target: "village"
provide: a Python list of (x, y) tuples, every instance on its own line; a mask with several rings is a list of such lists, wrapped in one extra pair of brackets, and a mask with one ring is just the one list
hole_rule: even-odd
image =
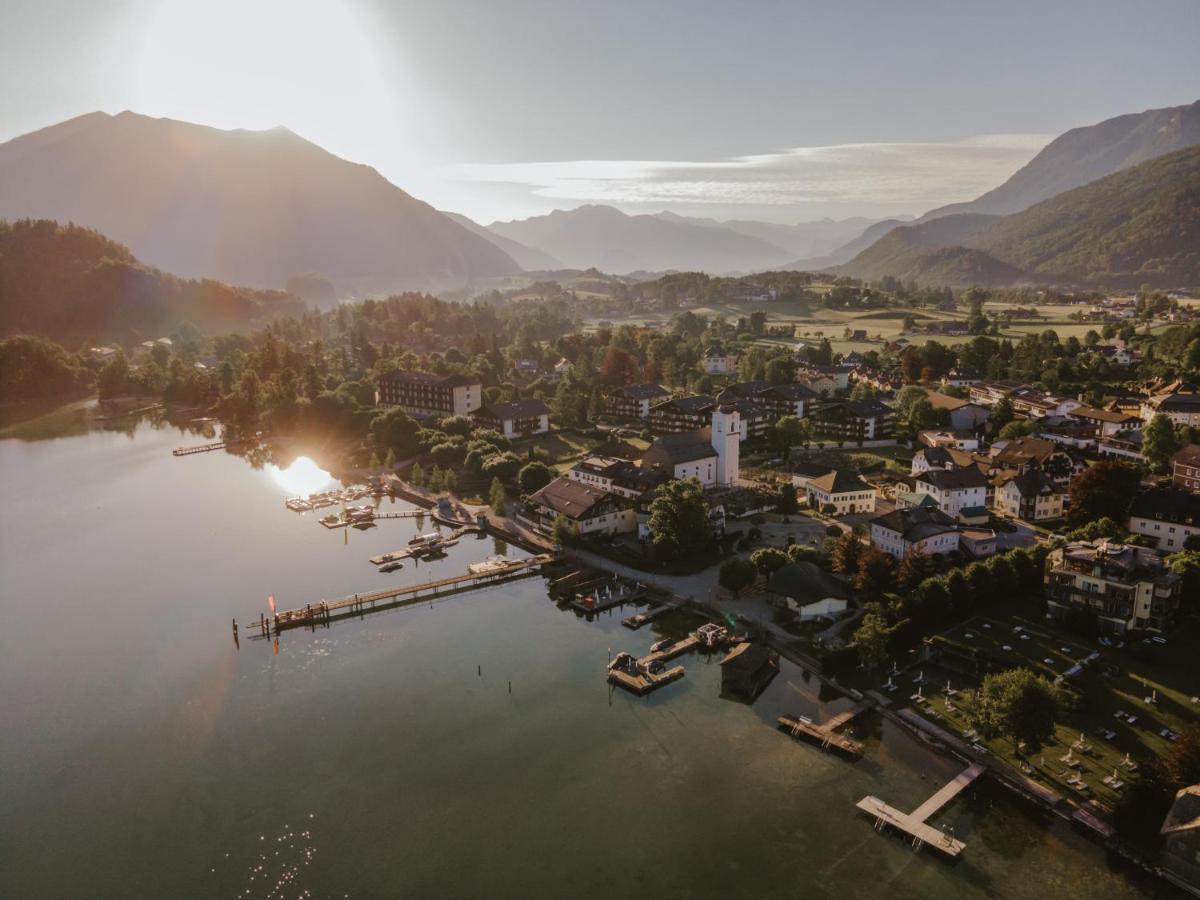
[[(1195, 585), (1200, 536), (1200, 392), (1180, 377), (1137, 380), (1142, 353), (1122, 338), (1080, 346), (1114, 374), (1103, 392), (1070, 393), (1012, 379), (990, 378), (963, 358), (934, 379), (907, 363), (920, 348), (901, 338), (870, 358), (853, 350), (814, 360), (810, 341), (782, 348), (775, 335), (767, 367), (791, 378), (743, 380), (744, 356), (761, 348), (719, 339), (707, 343), (695, 366), (704, 394), (655, 381), (612, 384), (593, 399), (590, 422), (563, 426), (554, 406), (536, 397), (486, 403), (484, 383), (465, 375), (391, 370), (377, 382), (377, 403), (422, 419), (462, 419), (509, 442), (517, 491), (491, 495), (494, 513), (567, 558), (653, 583), (718, 620), (738, 623), (748, 634), (725, 637), (730, 677), (754, 688), (769, 678), (778, 651), (943, 745), (969, 764), (995, 767), (1033, 802), (1068, 815), (1103, 841), (1121, 843), (1113, 823), (1141, 768), (1172, 748), (1200, 716), (1200, 686), (1185, 645), (1196, 637)], [(988, 676), (1019, 668), (1055, 686), (1061, 710), (1037, 741), (981, 730), (967, 707)], [(641, 660), (624, 653), (609, 666), (613, 682), (641, 694), (665, 686), (685, 673), (661, 662), (693, 646), (675, 642)], [(565, 358), (545, 369), (534, 359), (514, 361), (514, 374), (545, 383), (570, 378), (572, 363)], [(858, 750), (853, 740), (811, 721), (790, 718), (784, 730)], [(921, 822), (869, 798), (880, 805), (879, 822), (933, 840)], [(1195, 800), (1181, 789), (1173, 816)], [(947, 837), (942, 848), (954, 856), (963, 848)], [(1167, 846), (1195, 840), (1183, 829)], [(1187, 857), (1177, 846), (1163, 860)]]

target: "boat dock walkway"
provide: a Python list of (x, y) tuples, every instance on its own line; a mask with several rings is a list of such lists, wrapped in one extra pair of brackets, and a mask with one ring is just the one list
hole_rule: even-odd
[(794, 737), (807, 737), (819, 743), (823, 749), (833, 748), (853, 757), (860, 757), (863, 752), (863, 744), (837, 731), (837, 729), (847, 724), (872, 705), (864, 700), (848, 710), (838, 713), (822, 724), (817, 724), (802, 716), (782, 715), (777, 718), (778, 725), (787, 731)]
[(576, 582), (572, 592), (574, 597), (570, 601), (571, 607), (586, 613), (595, 613), (644, 599), (650, 591), (650, 587), (640, 582), (633, 582), (620, 576), (605, 575), (583, 582)]
[(323, 600), (295, 609), (277, 612), (272, 618), (263, 617), (243, 627), (250, 633), (256, 630), (261, 632), (257, 637), (267, 638), (272, 633), (306, 625), (327, 624), (333, 620), (430, 600), (434, 598), (476, 589), (535, 574), (545, 565), (555, 560), (554, 555), (544, 554), (515, 561), (510, 565), (494, 571), (465, 574), (427, 582), (396, 587), (330, 600)]
[(250, 438), (231, 441), (222, 440), (205, 444), (177, 448), (172, 451), (173, 456), (179, 457), (258, 443), (265, 439), (266, 435), (260, 433)]
[(685, 637), (636, 659), (626, 652), (619, 655), (620, 664), (610, 663), (607, 680), (640, 695), (644, 694), (684, 676), (684, 668), (680, 664), (668, 669), (664, 667), (665, 663), (698, 647), (715, 648), (740, 641), (744, 636), (730, 634), (727, 629), (710, 624), (703, 627)]
[(656, 662), (664, 662), (686, 653), (701, 644), (701, 639), (695, 632), (686, 637), (658, 651), (646, 655), (636, 660), (639, 666), (648, 666)]
[(682, 677), (685, 671), (683, 665), (678, 665), (659, 673), (639, 672), (635, 673), (619, 669), (612, 669), (609, 673), (609, 680), (614, 683), (640, 696)]
[(946, 832), (930, 826), (927, 821), (956, 797), (986, 771), (986, 766), (980, 763), (973, 763), (956, 776), (911, 813), (905, 813), (872, 796), (865, 797), (856, 804), (857, 808), (875, 817), (876, 830), (890, 826), (910, 836), (914, 847), (918, 849), (927, 844), (953, 858), (958, 856), (965, 848), (965, 844)]

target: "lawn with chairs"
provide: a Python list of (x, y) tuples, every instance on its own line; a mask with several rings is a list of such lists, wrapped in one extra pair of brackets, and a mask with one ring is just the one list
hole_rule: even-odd
[[(1192, 622), (1163, 643), (1139, 640), (1120, 647), (1065, 633), (1047, 623), (1018, 617), (977, 616), (929, 640), (929, 661), (894, 678), (892, 691), (898, 705), (906, 704), (922, 715), (1068, 797), (1094, 800), (1111, 808), (1148, 763), (1167, 751), (1185, 727), (1200, 721), (1200, 665), (1196, 665), (1197, 628)], [(1061, 686), (1066, 702), (1051, 743), (1019, 754), (1008, 736), (984, 741), (968, 726), (969, 693), (986, 673), (1025, 666)]]

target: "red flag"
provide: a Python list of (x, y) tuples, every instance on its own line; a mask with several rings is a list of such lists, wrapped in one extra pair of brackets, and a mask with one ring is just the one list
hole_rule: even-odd
[(275, 602), (273, 595), (269, 595), (268, 599), (268, 603), (273, 615), (276, 611), (276, 607)]

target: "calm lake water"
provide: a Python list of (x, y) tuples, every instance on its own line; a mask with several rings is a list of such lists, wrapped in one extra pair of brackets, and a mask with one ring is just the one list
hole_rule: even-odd
[(814, 715), (845, 704), (788, 664), (753, 707), (721, 698), (716, 658), (685, 656), (686, 678), (645, 699), (612, 692), (603, 678), (609, 650), (643, 651), (676, 621), (629, 633), (614, 612), (589, 622), (553, 605), (540, 578), (282, 636), (278, 656), (266, 641), (232, 642), (230, 622), (255, 620), (272, 593), (281, 607), (463, 571), (467, 563), (507, 549), (491, 540), (466, 539), (441, 562), (378, 575), (366, 557), (405, 545), (417, 526), (392, 520), (368, 531), (330, 531), (282, 506), (290, 491), (269, 473), (222, 452), (173, 459), (170, 448), (202, 440), (142, 422), (131, 433), (43, 427), (0, 442), (4, 508), (0, 536), (0, 897), (609, 897), (1110, 897), (1167, 896), (1159, 886), (1113, 872), (1100, 851), (1059, 823), (1047, 824), (993, 787), (979, 785), (941, 815), (968, 847), (955, 866), (875, 831), (853, 806), (866, 793), (912, 809), (957, 768), (888, 725), (868, 721), (867, 758), (853, 765), (777, 733), (773, 718), (783, 710)]

